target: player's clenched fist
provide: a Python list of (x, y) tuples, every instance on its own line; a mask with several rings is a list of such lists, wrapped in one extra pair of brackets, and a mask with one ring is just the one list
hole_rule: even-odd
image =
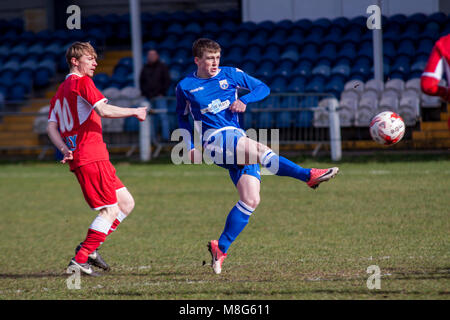
[(147, 107), (140, 107), (136, 109), (136, 115), (135, 115), (138, 120), (143, 121), (146, 119), (147, 111)]
[(235, 112), (245, 112), (246, 108), (246, 104), (239, 100), (235, 100), (230, 107), (230, 111)]

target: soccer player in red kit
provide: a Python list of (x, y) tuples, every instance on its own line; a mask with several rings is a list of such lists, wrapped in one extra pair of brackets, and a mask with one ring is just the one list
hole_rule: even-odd
[[(447, 35), (440, 38), (435, 44), (430, 55), (427, 65), (421, 77), (421, 87), (423, 92), (429, 95), (441, 97), (445, 102), (450, 103), (450, 88), (448, 87), (450, 84), (450, 35)], [(447, 87), (438, 85), (443, 76), (445, 70), (447, 81)], [(448, 120), (448, 127), (450, 131), (450, 117)]]
[(90, 225), (85, 239), (75, 250), (76, 254), (69, 264), (68, 272), (75, 268), (88, 275), (99, 275), (90, 267), (94, 265), (108, 271), (109, 267), (98, 253), (97, 248), (104, 242), (106, 238), (134, 208), (134, 199), (127, 189), (116, 175), (115, 169), (109, 160), (109, 154), (103, 141), (102, 132), (101, 117), (110, 118), (135, 117), (141, 121), (145, 120), (147, 113), (147, 108), (122, 108), (107, 104), (107, 100), (95, 86), (92, 79), (97, 64), (96, 60), (97, 56), (94, 48), (88, 42), (75, 42), (67, 49), (66, 58), (70, 71), (65, 80), (59, 87), (50, 104), (47, 131), (51, 141), (64, 155), (61, 163), (69, 163), (70, 169), (75, 175), (81, 187), (85, 199), (90, 207), (99, 213)]

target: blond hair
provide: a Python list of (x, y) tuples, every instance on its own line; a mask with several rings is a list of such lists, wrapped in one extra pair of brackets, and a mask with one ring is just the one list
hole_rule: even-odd
[(193, 44), (192, 48), (192, 52), (194, 57), (202, 58), (204, 53), (206, 52), (210, 52), (214, 53), (222, 51), (220, 45), (216, 42), (210, 39), (205, 38), (201, 38), (196, 40)]
[(88, 54), (93, 56), (96, 60), (97, 54), (95, 50), (89, 42), (75, 42), (67, 49), (66, 54), (66, 61), (70, 69), (72, 66), (71, 59), (73, 58), (80, 59), (84, 54)]

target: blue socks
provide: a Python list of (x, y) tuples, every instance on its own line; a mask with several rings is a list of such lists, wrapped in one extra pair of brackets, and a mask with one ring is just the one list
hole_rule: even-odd
[(232, 209), (228, 215), (226, 222), (225, 227), (218, 241), (219, 247), (222, 252), (226, 253), (228, 249), (231, 244), (242, 231), (248, 223), (250, 217), (254, 210), (255, 209), (250, 207), (241, 201), (238, 202)]
[[(243, 230), (247, 225), (251, 215), (255, 209), (250, 207), (241, 201), (238, 202), (229, 213), (226, 222), (224, 229), (218, 241), (220, 250), (225, 254), (231, 244)], [(309, 181), (311, 169), (303, 168), (289, 160), (276, 154), (271, 150), (267, 150), (262, 156), (260, 160), (261, 165), (266, 168), (272, 173), (279, 176), (286, 176), (298, 179), (305, 182)]]
[(271, 150), (267, 150), (262, 156), (260, 160), (261, 165), (267, 169), (272, 173), (279, 176), (286, 176), (298, 179), (305, 182), (309, 181), (310, 177), (310, 173), (311, 169), (303, 168), (289, 160), (283, 157), (276, 154)]

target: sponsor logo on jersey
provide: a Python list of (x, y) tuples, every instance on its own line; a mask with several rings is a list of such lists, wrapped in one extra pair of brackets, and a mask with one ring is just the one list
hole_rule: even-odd
[(194, 93), (205, 89), (204, 88), (203, 86), (200, 87), (196, 88), (189, 91), (189, 92)]
[(215, 114), (229, 107), (230, 106), (230, 102), (227, 98), (227, 100), (222, 102), (220, 99), (215, 99), (217, 100), (213, 100), (210, 104), (209, 103), (207, 108), (205, 108), (201, 109), (201, 113), (204, 114), (208, 112)]

